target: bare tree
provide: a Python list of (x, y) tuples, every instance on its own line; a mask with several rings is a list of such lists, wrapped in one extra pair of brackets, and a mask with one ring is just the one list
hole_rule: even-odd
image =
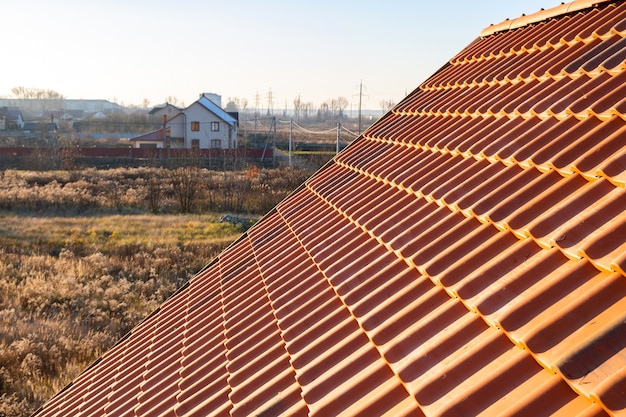
[(64, 96), (60, 93), (53, 90), (47, 89), (31, 88), (20, 86), (12, 88), (12, 93), (16, 98), (20, 99), (33, 100), (27, 105), (21, 106), (23, 111), (27, 110), (28, 111), (38, 113), (39, 117), (45, 110), (57, 110), (63, 107), (62, 103)]
[(325, 121), (328, 119), (330, 106), (328, 101), (322, 103), (318, 111), (318, 121)]
[(311, 102), (307, 102), (303, 104), (302, 105), (301, 109), (302, 109), (304, 119), (306, 120), (309, 118), (310, 114), (310, 112), (314, 110), (314, 104)]
[(27, 88), (22, 86), (18, 86), (20, 87), (12, 87), (11, 91), (14, 97), (19, 98), (28, 98), (29, 93)]
[(299, 124), (300, 120), (300, 112), (302, 109), (302, 103), (300, 95), (297, 95), (299, 96), (295, 98), (293, 102), (294, 107), (294, 111), (296, 118), (296, 120)]
[(347, 107), (349, 103), (347, 99), (345, 97), (341, 96), (337, 98), (337, 106), (339, 113), (339, 120), (343, 120), (342, 119), (344, 115), (344, 112)]
[(392, 109), (395, 105), (396, 103), (392, 100), (381, 100), (380, 102), (381, 108), (383, 113), (385, 113)]
[(29, 88), (20, 86), (12, 88), (12, 93), (16, 98), (29, 99), (62, 99), (65, 97), (60, 93), (49, 89)]
[(169, 170), (169, 175), (173, 191), (179, 203), (180, 209), (182, 213), (189, 213), (192, 211), (201, 183), (201, 178), (199, 164), (199, 157), (192, 157), (180, 166)]
[(229, 97), (225, 108), (224, 108), (226, 111), (233, 112), (239, 111), (240, 106), (240, 102), (239, 98), (235, 97), (233, 98)]
[(151, 212), (156, 213), (160, 211), (161, 202), (164, 192), (165, 187), (161, 173), (162, 171), (157, 169), (153, 169), (150, 173), (147, 180), (146, 195), (145, 197), (148, 202), (149, 207)]
[(173, 96), (167, 96), (165, 99), (166, 103), (173, 104), (171, 105), (177, 106), (179, 101), (177, 97)]

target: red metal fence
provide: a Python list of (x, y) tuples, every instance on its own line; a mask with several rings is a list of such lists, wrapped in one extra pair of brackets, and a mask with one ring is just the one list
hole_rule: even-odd
[[(251, 159), (268, 159), (273, 157), (273, 149), (210, 149), (202, 149), (198, 150), (184, 149), (142, 148), (116, 148), (94, 147), (70, 147), (64, 148), (55, 148), (55, 152), (59, 155), (78, 157), (97, 157), (120, 158), (164, 159), (171, 158), (224, 158), (233, 157)], [(9, 157), (14, 156), (23, 157), (32, 155), (35, 151), (42, 152), (52, 152), (51, 148), (31, 147), (0, 147), (0, 156)]]

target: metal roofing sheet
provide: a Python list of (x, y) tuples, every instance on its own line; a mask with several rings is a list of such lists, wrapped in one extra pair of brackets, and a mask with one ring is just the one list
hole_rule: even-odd
[(38, 416), (81, 415), (438, 415), (626, 415), (626, 163), (625, 38), (626, 1), (597, 4), (578, 2), (558, 8), (562, 12), (524, 18), (469, 45), (228, 248), (158, 310), (40, 410)]
[(223, 120), (230, 125), (233, 126), (235, 125), (236, 121), (234, 118), (223, 109), (205, 96), (204, 95), (197, 100), (198, 104), (199, 103), (207, 109)]

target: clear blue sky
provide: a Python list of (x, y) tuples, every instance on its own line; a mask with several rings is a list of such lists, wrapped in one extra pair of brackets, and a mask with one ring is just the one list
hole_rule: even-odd
[(377, 109), (383, 99), (397, 102), (475, 38), (487, 25), (561, 4), (554, 0), (478, 0), (438, 1), (405, 0), (365, 2), (352, 0), (316, 1), (248, 0), (226, 1), (204, 0), (99, 0), (24, 0), (16, 1), (3, 0), (0, 36), (5, 42), (0, 82), (0, 97), (11, 96), (11, 88), (19, 86), (55, 90), (69, 98), (108, 99), (119, 103), (140, 105), (145, 98), (153, 105), (162, 103), (170, 95), (188, 105), (203, 91), (221, 94), (224, 103), (230, 97), (245, 98), (253, 109), (258, 94), (260, 108), (267, 108), (268, 93), (271, 89), (275, 108), (292, 107), (295, 96), (316, 105), (328, 99), (344, 96), (354, 105), (358, 100), (359, 85), (362, 80), (364, 108)]

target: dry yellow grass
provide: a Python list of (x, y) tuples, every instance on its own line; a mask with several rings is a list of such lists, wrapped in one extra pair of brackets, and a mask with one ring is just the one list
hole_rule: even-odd
[(51, 248), (77, 244), (89, 246), (102, 252), (129, 244), (147, 247), (177, 245), (223, 245), (234, 240), (241, 232), (226, 223), (217, 223), (218, 216), (214, 214), (164, 215), (141, 214), (135, 215), (107, 215), (71, 217), (19, 215), (6, 213), (0, 216), (0, 241), (5, 245), (30, 246), (30, 248)]
[(218, 215), (104, 215), (69, 217), (28, 215), (6, 212), (0, 214), (0, 415), (27, 416), (70, 381), (135, 325), (156, 308), (185, 281), (190, 278), (226, 246), (240, 235), (241, 231), (226, 223), (217, 222)]

